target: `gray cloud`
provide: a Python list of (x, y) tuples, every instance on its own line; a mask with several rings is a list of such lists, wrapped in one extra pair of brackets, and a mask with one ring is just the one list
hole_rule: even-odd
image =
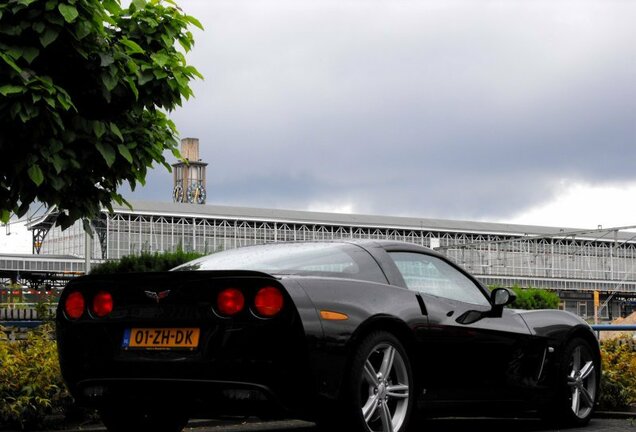
[[(208, 163), (208, 203), (304, 209), (317, 202), (352, 204), (358, 212), (456, 218), (505, 218), (553, 197), (556, 185), (565, 178), (597, 183), (636, 180), (633, 165), (636, 155), (636, 30), (633, 25), (636, 3), (616, 0), (594, 1), (375, 1), (371, 0), (217, 1), (188, 0), (180, 6), (202, 21), (207, 30), (195, 33), (197, 46), (189, 59), (207, 78), (194, 84), (196, 97), (171, 115), (183, 136), (200, 137), (202, 157)], [(171, 175), (155, 169), (145, 188), (133, 194), (137, 197), (170, 199)]]

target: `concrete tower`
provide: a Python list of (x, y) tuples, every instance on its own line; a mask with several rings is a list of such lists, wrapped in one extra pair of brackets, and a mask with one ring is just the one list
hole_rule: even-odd
[(206, 186), (206, 167), (208, 164), (201, 161), (199, 157), (199, 142), (198, 138), (185, 138), (181, 140), (181, 153), (185, 161), (179, 162), (172, 165), (173, 169), (173, 202), (180, 202), (200, 204), (205, 204), (207, 195)]

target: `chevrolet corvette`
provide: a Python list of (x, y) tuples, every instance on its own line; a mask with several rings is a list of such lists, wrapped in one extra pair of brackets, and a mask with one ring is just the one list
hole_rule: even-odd
[(589, 325), (574, 314), (556, 310), (525, 311), (508, 308), (516, 296), (506, 288), (489, 289), (443, 255), (416, 245), (390, 241), (353, 240), (334, 242), (281, 243), (244, 247), (211, 254), (166, 272), (84, 276), (70, 282), (61, 295), (56, 320), (60, 365), (65, 382), (78, 404), (97, 408), (108, 431), (140, 430), (181, 431), (189, 419), (244, 415), (309, 419), (327, 430), (404, 432), (423, 415), (435, 413), (507, 415), (517, 411), (531, 412), (565, 425), (584, 426), (592, 415), (600, 391), (600, 347)]

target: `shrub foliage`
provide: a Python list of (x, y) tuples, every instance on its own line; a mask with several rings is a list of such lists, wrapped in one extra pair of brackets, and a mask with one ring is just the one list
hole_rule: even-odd
[(557, 309), (559, 305), (560, 300), (557, 294), (553, 292), (541, 289), (529, 288), (522, 288), (514, 286), (513, 290), (517, 296), (516, 300), (511, 305), (512, 308), (531, 310), (536, 309)]
[(175, 252), (157, 253), (143, 252), (138, 255), (131, 255), (123, 257), (117, 261), (108, 261), (93, 268), (90, 274), (102, 274), (155, 271), (167, 271), (179, 265), (202, 256), (202, 254), (194, 252), (185, 252), (180, 249)]
[(602, 364), (602, 372), (600, 406), (601, 409), (615, 410), (624, 410), (636, 403), (636, 341), (628, 338), (607, 339), (601, 344)]
[(7, 427), (21, 430), (38, 428), (42, 427), (47, 416), (53, 414), (63, 414), (66, 408), (71, 405), (72, 399), (65, 387), (60, 372), (56, 344), (53, 338), (53, 327), (51, 323), (46, 323), (35, 329), (29, 331), (27, 339), (23, 341), (8, 341), (4, 332), (0, 330), (0, 424)]

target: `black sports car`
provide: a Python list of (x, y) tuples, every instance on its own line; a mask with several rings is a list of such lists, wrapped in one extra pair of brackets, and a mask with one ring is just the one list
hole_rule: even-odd
[(246, 247), (209, 255), (166, 272), (81, 277), (69, 283), (62, 294), (57, 315), (57, 335), (62, 373), (74, 398), (84, 405), (97, 407), (110, 431), (133, 430), (180, 431), (189, 419), (236, 415), (282, 416), (310, 419), (332, 430), (403, 432), (417, 412), (485, 413), (507, 414), (514, 409), (531, 410), (569, 425), (585, 425), (591, 417), (599, 393), (600, 361), (599, 345), (590, 327), (576, 315), (556, 310), (522, 311), (503, 308), (514, 300), (514, 293), (502, 288), (491, 291), (445, 257), (426, 248), (396, 241), (353, 241), (274, 244)]

